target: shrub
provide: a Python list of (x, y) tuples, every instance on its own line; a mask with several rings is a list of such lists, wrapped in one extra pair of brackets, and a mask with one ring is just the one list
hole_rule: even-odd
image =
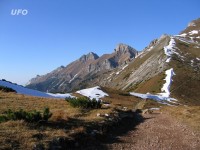
[(5, 121), (10, 120), (24, 120), (28, 122), (37, 122), (42, 120), (47, 121), (48, 121), (48, 120), (52, 115), (52, 113), (50, 113), (49, 108), (45, 107), (47, 108), (44, 108), (43, 114), (42, 116), (41, 112), (35, 110), (30, 112), (27, 112), (22, 109), (21, 109), (18, 111), (13, 111), (9, 109), (9, 110), (5, 112), (5, 115), (7, 115), (3, 118), (1, 115), (0, 118), (0, 123), (2, 119), (3, 120)]
[(119, 93), (119, 95), (126, 96), (132, 96), (127, 92), (123, 92)]
[(91, 101), (89, 98), (85, 97), (81, 97), (77, 98), (66, 98), (65, 100), (69, 102), (72, 107), (86, 108), (86, 109), (90, 108), (95, 109), (101, 108), (102, 105), (100, 100), (92, 99)]
[(8, 120), (7, 116), (3, 115), (1, 116), (0, 117), (0, 123), (3, 122), (7, 121)]
[(26, 116), (25, 116), (24, 120), (28, 122), (37, 122), (41, 120), (43, 120), (43, 118), (40, 112), (35, 110), (32, 112), (27, 112)]
[(7, 92), (17, 92), (11, 88), (2, 86), (0, 86), (0, 91)]
[(43, 120), (47, 121), (52, 115), (52, 114), (49, 109), (50, 108), (46, 107), (44, 109), (43, 116)]

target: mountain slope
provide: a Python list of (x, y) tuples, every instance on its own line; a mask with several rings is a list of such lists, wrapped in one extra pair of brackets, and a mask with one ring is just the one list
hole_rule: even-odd
[(75, 90), (84, 88), (87, 86), (83, 84), (82, 85), (82, 81), (88, 78), (89, 78), (99, 72), (106, 72), (113, 69), (118, 67), (128, 62), (138, 54), (138, 52), (134, 49), (127, 45), (123, 44), (119, 44), (116, 48), (114, 52), (111, 54), (104, 54), (104, 55), (100, 57), (96, 54), (91, 52), (91, 53), (82, 56), (77, 60), (71, 63), (65, 67), (62, 66), (51, 72), (47, 74), (42, 76), (38, 76), (35, 78), (31, 79), (27, 87), (38, 90), (42, 91), (59, 92), (63, 92)]
[[(130, 92), (146, 94), (146, 93), (150, 93), (154, 95), (167, 95), (167, 98), (176, 98), (180, 103), (187, 104), (200, 104), (200, 95), (198, 91), (200, 90), (200, 19), (192, 21), (179, 35), (163, 35), (159, 38), (152, 41), (143, 51), (139, 52), (127, 45), (122, 44), (118, 45), (112, 54), (105, 54), (100, 57), (94, 56), (94, 52), (89, 54), (72, 63), (65, 67), (59, 68), (48, 74), (31, 80), (31, 82), (28, 87), (45, 91), (45, 90), (56, 91), (68, 91), (100, 85), (101, 86)], [(164, 88), (168, 79), (166, 72), (170, 70), (173, 70), (174, 75), (170, 77), (168, 86)], [(42, 81), (38, 78), (44, 79)]]
[(164, 35), (160, 38), (151, 42), (149, 46), (143, 51), (131, 62), (125, 68), (121, 70), (119, 74), (117, 70), (110, 73), (110, 77), (104, 81), (104, 86), (115, 87), (122, 90), (138, 92), (139, 93), (149, 93), (157, 94), (162, 92), (162, 88), (165, 83), (165, 71), (171, 69), (172, 67), (175, 74), (172, 78), (170, 90), (171, 97), (176, 98), (180, 102), (184, 104), (200, 104), (200, 93), (198, 92), (200, 89), (200, 43), (199, 39), (200, 35), (200, 19), (191, 22), (187, 28), (178, 35), (172, 36), (168, 35)]
[(59, 98), (74, 97), (69, 94), (59, 94), (45, 93), (40, 91), (29, 89), (19, 85), (11, 83), (11, 82), (0, 80), (0, 86), (6, 87), (10, 88), (14, 90), (18, 93), (20, 94), (24, 94), (26, 95), (39, 97), (52, 98)]

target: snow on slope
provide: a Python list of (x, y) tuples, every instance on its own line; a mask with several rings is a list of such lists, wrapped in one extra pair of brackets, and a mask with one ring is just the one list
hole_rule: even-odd
[(163, 101), (173, 102), (177, 100), (173, 98), (172, 98), (159, 95), (149, 94), (150, 93), (144, 94), (132, 92), (130, 92), (130, 96), (131, 95), (142, 98), (143, 99), (151, 99), (162, 102)]
[(70, 83), (75, 79), (78, 74), (77, 74), (68, 82)]
[(109, 95), (101, 90), (99, 86), (96, 86), (96, 87), (85, 89), (77, 91), (76, 93), (78, 93), (87, 97), (91, 99), (96, 98), (94, 99), (100, 100), (98, 99), (102, 98), (106, 96), (110, 96)]
[(69, 93), (62, 94), (58, 93), (55, 94), (51, 93), (45, 93), (48, 94), (50, 96), (52, 96), (54, 98), (64, 98), (68, 97), (73, 98), (75, 96), (73, 96)]
[(170, 95), (170, 88), (172, 80), (173, 75), (175, 75), (175, 72), (174, 74), (173, 68), (170, 69), (165, 71), (166, 76), (164, 80), (167, 82), (163, 85), (163, 86), (161, 90), (161, 91), (165, 93), (158, 93), (161, 95), (165, 97), (169, 97)]
[(168, 46), (165, 46), (164, 49), (165, 54), (168, 56), (168, 60), (167, 58), (166, 62), (169, 62), (171, 58), (171, 56), (174, 52), (174, 50), (175, 44), (176, 44), (174, 39), (172, 38), (171, 38)]
[(17, 93), (22, 94), (33, 96), (39, 97), (52, 98), (59, 98), (72, 97), (74, 97), (69, 94), (58, 94), (46, 93), (35, 90), (29, 89), (22, 86), (18, 85), (8, 82), (0, 80), (0, 85), (6, 87), (8, 87), (14, 89)]
[(198, 31), (196, 30), (192, 30), (194, 31), (190, 31), (189, 34), (190, 35), (198, 34)]
[[(165, 72), (166, 76), (164, 80), (166, 81), (162, 88), (161, 87), (161, 91), (164, 93), (158, 93), (158, 95), (150, 94), (151, 93), (144, 94), (132, 92), (130, 92), (131, 95), (142, 98), (143, 99), (152, 99), (158, 101), (159, 101), (166, 104), (166, 103), (162, 101), (166, 101), (170, 102), (175, 103), (174, 101), (178, 101), (176, 99), (172, 98), (170, 98), (170, 87), (172, 82), (172, 78), (175, 74), (172, 67), (171, 69), (170, 69), (166, 70)], [(166, 61), (167, 63), (170, 62), (171, 56), (172, 54), (176, 54), (181, 57), (179, 53), (175, 51), (175, 48), (176, 44), (174, 38), (171, 37), (170, 41), (168, 45), (164, 47), (164, 52), (168, 57)]]
[(117, 72), (116, 71), (116, 75), (117, 75), (125, 69), (128, 65), (129, 64), (125, 65), (126, 66), (122, 67), (122, 69)]
[(161, 90), (162, 91), (164, 92), (162, 93), (157, 94), (159, 95), (154, 95), (149, 93), (145, 94), (138, 93), (132, 92), (130, 92), (131, 95), (142, 98), (143, 99), (152, 99), (158, 101), (166, 101), (174, 103), (175, 100), (176, 102), (176, 99), (172, 98), (170, 98), (170, 87), (172, 80), (172, 76), (176, 74), (173, 72), (173, 68), (172, 68), (168, 70), (166, 70), (165, 75), (166, 73), (166, 78), (163, 80), (166, 80), (166, 82), (163, 86)]

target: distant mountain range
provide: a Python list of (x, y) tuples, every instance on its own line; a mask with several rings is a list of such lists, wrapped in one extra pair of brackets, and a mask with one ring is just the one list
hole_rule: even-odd
[(63, 66), (59, 67), (46, 75), (38, 76), (35, 78), (31, 79), (27, 87), (38, 90), (42, 91), (59, 92), (73, 91), (74, 90), (85, 88), (86, 86), (87, 85), (83, 84), (86, 79), (90, 79), (93, 76), (100, 72), (102, 73), (107, 72), (114, 69), (127, 64), (128, 63), (138, 55), (138, 51), (127, 45), (123, 44), (119, 44), (116, 48), (112, 54), (105, 54), (100, 57), (96, 54), (92, 52), (86, 55), (81, 56), (79, 59), (71, 63), (65, 67)]
[(174, 74), (170, 82), (170, 86), (167, 87), (170, 95), (181, 102), (187, 104), (191, 103), (200, 104), (200, 31), (200, 18), (189, 23), (189, 25), (178, 35), (163, 35), (159, 38), (152, 41), (144, 50), (140, 52), (129, 46), (124, 44), (119, 44), (114, 50), (112, 54), (105, 54), (100, 57), (96, 54), (92, 52), (86, 55), (81, 56), (79, 59), (66, 66), (62, 66), (45, 75), (34, 77), (26, 87), (42, 91), (57, 92), (69, 92), (88, 87), (97, 86), (97, 85), (120, 90), (142, 93), (150, 93), (154, 94), (166, 92), (166, 87), (163, 91), (163, 85), (165, 85), (166, 80), (166, 71), (172, 68)]

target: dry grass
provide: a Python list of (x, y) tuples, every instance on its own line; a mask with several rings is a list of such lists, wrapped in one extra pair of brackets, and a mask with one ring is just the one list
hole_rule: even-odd
[(40, 125), (31, 123), (27, 123), (23, 121), (10, 121), (4, 122), (0, 124), (0, 149), (11, 149), (15, 148), (22, 149), (32, 149), (35, 144), (42, 143), (46, 148), (48, 144), (53, 138), (58, 137), (70, 137), (72, 129), (74, 133), (78, 134), (78, 132), (82, 132), (85, 130), (84, 123), (92, 121), (96, 122), (100, 121), (104, 119), (103, 117), (97, 117), (97, 113), (106, 114), (104, 113), (109, 113), (113, 110), (109, 108), (108, 109), (88, 110), (84, 110), (77, 108), (71, 107), (67, 101), (60, 99), (51, 99), (35, 97), (26, 96), (14, 93), (8, 93), (0, 92), (0, 115), (4, 112), (9, 109), (14, 110), (25, 109), (23, 110), (29, 111), (33, 110), (42, 111), (45, 107), (49, 107), (53, 114), (49, 121), (49, 125)]
[[(195, 49), (193, 45), (186, 45), (188, 44), (182, 42), (176, 41), (177, 45), (176, 43), (177, 47), (182, 51), (177, 51), (180, 53), (184, 56), (185, 56), (184, 60), (180, 60), (182, 59), (176, 55), (173, 55), (172, 59), (170, 63), (170, 66), (174, 68), (175, 76), (173, 76), (173, 81), (171, 89), (170, 88), (172, 96), (178, 99), (182, 104), (191, 105), (199, 105), (200, 103), (200, 77), (200, 71), (199, 64), (196, 60), (195, 62), (196, 57), (199, 57), (199, 48), (197, 54), (197, 49)], [(191, 64), (191, 60), (194, 60), (194, 64), (192, 66)]]
[(42, 127), (37, 127), (33, 125), (27, 123), (23, 121), (9, 121), (7, 122), (1, 123), (0, 130), (0, 149), (31, 149), (33, 148), (35, 144), (42, 143), (45, 145), (43, 146), (47, 146), (48, 142), (52, 140), (52, 136), (53, 137), (67, 136), (67, 135), (64, 130), (60, 129), (53, 129), (50, 127), (40, 126)]
[(102, 99), (107, 102), (111, 102), (111, 107), (113, 108), (120, 107), (118, 108), (123, 107), (127, 107), (127, 109), (133, 109), (134, 107), (141, 99), (137, 98), (133, 96), (130, 96), (128, 93), (116, 90), (109, 88), (104, 88), (106, 87), (102, 88), (103, 90), (104, 91), (108, 93), (109, 93), (109, 97), (106, 97)]
[(141, 93), (145, 93), (149, 92), (153, 94), (156, 94), (161, 92), (161, 89), (164, 83), (165, 83), (164, 78), (165, 78), (165, 74), (163, 73), (161, 73), (157, 75), (147, 81), (144, 82), (139, 85), (138, 86), (135, 90), (136, 92)]
[(185, 123), (191, 127), (195, 130), (196, 130), (200, 131), (200, 106), (181, 106), (177, 107), (163, 107), (162, 110), (163, 111), (167, 113), (169, 113), (175, 118), (184, 123)]
[[(132, 96), (124, 96), (117, 94), (118, 91), (113, 92), (109, 91), (110, 96), (103, 99), (110, 102), (110, 106), (108, 107), (105, 106), (101, 109), (94, 109), (90, 110), (71, 107), (68, 102), (62, 99), (54, 99), (34, 97), (22, 95), (14, 93), (8, 93), (0, 92), (0, 115), (8, 109), (15, 110), (23, 109), (29, 111), (33, 110), (42, 111), (45, 107), (49, 107), (51, 112), (53, 113), (52, 117), (49, 119), (48, 123), (43, 124), (33, 123), (27, 123), (24, 121), (9, 121), (0, 123), (0, 149), (33, 149), (34, 145), (42, 143), (46, 149), (50, 142), (57, 137), (65, 137), (73, 140), (75, 134), (80, 134), (86, 132), (87, 128), (90, 126), (98, 125), (98, 123), (103, 121), (107, 117), (97, 117), (98, 112), (103, 116), (106, 114), (110, 114), (117, 108), (122, 110), (126, 106), (126, 110), (133, 109), (135, 104), (140, 100)], [(75, 96), (80, 96), (79, 94)]]

